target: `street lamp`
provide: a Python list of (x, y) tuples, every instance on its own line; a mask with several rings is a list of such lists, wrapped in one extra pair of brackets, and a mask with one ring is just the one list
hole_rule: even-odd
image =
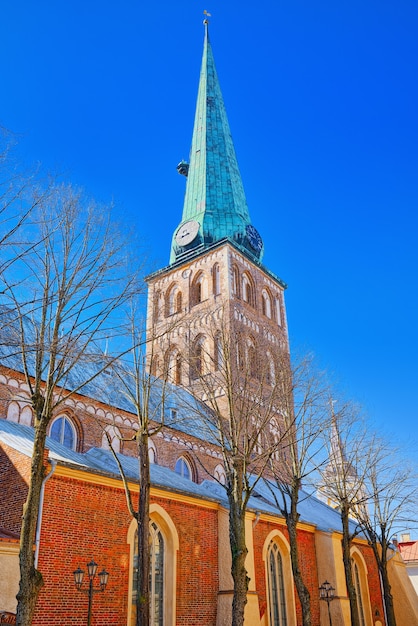
[(328, 610), (329, 621), (329, 625), (332, 626), (332, 622), (330, 608), (330, 603), (334, 598), (335, 589), (327, 580), (319, 587), (320, 595), (320, 600), (323, 600), (327, 602)]
[(93, 594), (105, 590), (108, 581), (109, 573), (104, 568), (98, 573), (100, 588), (96, 590), (93, 586), (93, 583), (98, 567), (97, 563), (92, 559), (87, 565), (87, 571), (89, 579), (89, 585), (88, 589), (82, 589), (82, 585), (84, 576), (84, 571), (79, 567), (73, 572), (75, 585), (77, 590), (88, 595), (89, 602), (88, 605), (88, 616), (87, 625), (91, 626), (91, 618)]

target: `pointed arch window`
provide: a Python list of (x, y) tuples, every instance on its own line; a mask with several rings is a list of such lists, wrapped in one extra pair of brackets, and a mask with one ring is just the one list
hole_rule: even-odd
[(175, 468), (175, 472), (184, 478), (193, 481), (193, 474), (192, 467), (189, 461), (183, 457), (181, 457), (176, 461)]
[(214, 343), (214, 367), (215, 371), (218, 371), (222, 369), (223, 361), (223, 350), (222, 341), (220, 333), (215, 334)]
[(252, 377), (258, 377), (259, 373), (257, 365), (257, 356), (255, 344), (254, 340), (250, 337), (247, 341), (246, 350), (246, 359), (247, 373)]
[(232, 293), (237, 297), (241, 296), (240, 295), (239, 284), (240, 286), (239, 271), (237, 265), (233, 265), (232, 268)]
[(154, 295), (153, 306), (153, 317), (154, 323), (158, 322), (160, 318), (161, 295), (161, 290), (157, 290)]
[(220, 280), (220, 267), (218, 263), (217, 263), (213, 266), (212, 271), (212, 281), (213, 293), (215, 296), (220, 294), (221, 293)]
[(207, 357), (205, 348), (206, 344), (206, 338), (203, 336), (199, 336), (196, 340), (193, 345), (192, 351), (191, 368), (190, 370), (191, 378), (195, 380), (197, 379), (206, 373), (206, 359)]
[(276, 382), (275, 366), (273, 358), (271, 353), (267, 352), (266, 356), (267, 360), (266, 365), (266, 382), (272, 386), (274, 386)]
[(262, 311), (263, 315), (270, 319), (272, 319), (272, 300), (270, 295), (266, 289), (263, 289), (262, 294)]
[(116, 426), (112, 424), (113, 425), (107, 425), (104, 430), (102, 437), (102, 448), (106, 450), (110, 450), (109, 442), (106, 433), (108, 433), (111, 441), (111, 445), (113, 449), (116, 453), (119, 453), (121, 449), (121, 443), (122, 437), (120, 431)]
[[(150, 521), (150, 578), (149, 582), (150, 596), (150, 626), (164, 626), (164, 593), (165, 581), (164, 577), (165, 559), (165, 543), (163, 535), (159, 527), (155, 521)], [(137, 533), (135, 533), (133, 561), (132, 594), (132, 601), (131, 622), (132, 626), (136, 623), (137, 590), (138, 586), (138, 550)]]
[(225, 485), (226, 483), (226, 474), (224, 468), (221, 464), (218, 464), (215, 468), (214, 473), (214, 477), (220, 484)]
[(279, 547), (276, 542), (271, 542), (268, 552), (267, 560), (268, 570), (269, 615), (269, 626), (287, 626), (287, 612), (283, 566), (283, 559)]
[(180, 352), (175, 348), (174, 348), (168, 352), (166, 359), (166, 372), (167, 380), (179, 386), (182, 382), (182, 360)]
[(61, 416), (54, 419), (51, 425), (49, 434), (50, 438), (59, 443), (70, 449), (75, 450), (77, 441), (76, 432), (75, 428), (71, 420), (66, 416)]
[(280, 327), (282, 324), (281, 305), (281, 304), (279, 299), (276, 299), (276, 315), (277, 323)]
[(191, 290), (191, 297), (192, 305), (198, 304), (202, 302), (208, 298), (208, 290), (207, 281), (205, 276), (203, 272), (199, 272), (195, 279), (193, 280)]
[(254, 285), (252, 279), (248, 273), (244, 273), (242, 279), (242, 299), (250, 305), (254, 307), (255, 305), (255, 290)]
[(148, 452), (149, 460), (151, 464), (157, 464), (157, 454), (156, 447), (152, 440), (148, 438)]
[(370, 598), (367, 577), (367, 568), (363, 557), (359, 549), (353, 546), (351, 553), (351, 561), (353, 582), (355, 590), (358, 618), (360, 626), (371, 626), (373, 622), (370, 602)]
[(166, 315), (169, 316), (181, 312), (182, 308), (182, 293), (178, 285), (174, 284), (170, 288), (166, 296)]

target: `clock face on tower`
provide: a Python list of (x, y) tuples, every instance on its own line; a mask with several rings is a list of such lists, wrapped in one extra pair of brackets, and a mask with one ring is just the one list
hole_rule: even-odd
[(246, 225), (246, 232), (248, 240), (252, 248), (258, 253), (260, 253), (263, 247), (263, 242), (260, 235), (254, 226), (250, 225)]
[(175, 235), (175, 239), (176, 243), (180, 246), (185, 246), (192, 242), (196, 237), (198, 233), (200, 225), (196, 220), (190, 220), (180, 225)]

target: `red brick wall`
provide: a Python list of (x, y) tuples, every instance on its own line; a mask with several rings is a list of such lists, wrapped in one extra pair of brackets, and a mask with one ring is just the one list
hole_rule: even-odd
[[(41, 541), (39, 568), (44, 577), (45, 585), (41, 591), (33, 625), (38, 626), (53, 626), (85, 625), (87, 613), (87, 597), (74, 588), (73, 572), (79, 565), (86, 571), (86, 564), (91, 558), (110, 572), (108, 587), (105, 592), (94, 594), (92, 625), (125, 626), (127, 618), (129, 563), (129, 547), (127, 543), (127, 533), (131, 520), (127, 511), (124, 493), (121, 489), (100, 486), (62, 477), (53, 477), (47, 482)], [(177, 617), (176, 622), (177, 626), (200, 624), (215, 625), (218, 582), (217, 549), (217, 512), (171, 500), (159, 499), (154, 501), (159, 503), (170, 515), (179, 535), (180, 546), (177, 557)]]
[(0, 503), (7, 503), (7, 506), (0, 506), (0, 526), (12, 532), (19, 533), (20, 531), (23, 506), (27, 496), (28, 484), (30, 473), (30, 459), (17, 452), (13, 449), (4, 444), (0, 444)]
[[(300, 561), (300, 567), (304, 581), (309, 590), (311, 597), (312, 624), (320, 624), (318, 589), (319, 586), (317, 574), (315, 546), (314, 534), (303, 530), (298, 530), (298, 541)], [(255, 528), (254, 537), (255, 566), (256, 578), (256, 588), (258, 592), (260, 612), (263, 616), (267, 610), (267, 599), (265, 563), (262, 557), (263, 547), (267, 537), (272, 530), (279, 530), (288, 541), (288, 534), (286, 526), (260, 521)], [(302, 624), (301, 608), (296, 589), (294, 589), (297, 620), (298, 625)]]
[(378, 610), (380, 618), (379, 616), (380, 621), (384, 622), (384, 610), (382, 600), (380, 579), (375, 558), (372, 550), (369, 546), (361, 545), (355, 545), (361, 552), (366, 564), (368, 575), (368, 583), (372, 615), (375, 616)]

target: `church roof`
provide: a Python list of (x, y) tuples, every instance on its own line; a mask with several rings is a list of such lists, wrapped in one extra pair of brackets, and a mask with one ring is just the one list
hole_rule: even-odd
[[(215, 481), (205, 480), (201, 484), (197, 484), (185, 478), (168, 468), (151, 463), (151, 482), (152, 486), (210, 501), (214, 501), (228, 509), (228, 502), (225, 488)], [(49, 459), (55, 461), (59, 464), (70, 466), (88, 472), (113, 476), (119, 479), (119, 471), (111, 451), (98, 448), (92, 448), (84, 454), (73, 451), (47, 436), (46, 447), (49, 451)], [(313, 496), (302, 491), (299, 505), (300, 521), (314, 525), (318, 529), (326, 532), (341, 531), (341, 522), (339, 514), (333, 509)], [(28, 457), (32, 455), (34, 431), (32, 427), (14, 423), (4, 419), (0, 419), (0, 442), (10, 447)], [(280, 501), (280, 495), (276, 487), (259, 480), (248, 504), (248, 509), (273, 516), (280, 517), (273, 495)], [(138, 458), (117, 454), (128, 479), (136, 482), (139, 478)]]
[(251, 222), (224, 103), (218, 79), (208, 31), (208, 25), (205, 20), (205, 38), (190, 157), (190, 164), (180, 163), (178, 167), (179, 171), (188, 176), (181, 224), (174, 234), (170, 260), (171, 264), (194, 250), (199, 252), (214, 243), (226, 238), (232, 241), (254, 260), (258, 262), (262, 259), (263, 245), (261, 239)]

